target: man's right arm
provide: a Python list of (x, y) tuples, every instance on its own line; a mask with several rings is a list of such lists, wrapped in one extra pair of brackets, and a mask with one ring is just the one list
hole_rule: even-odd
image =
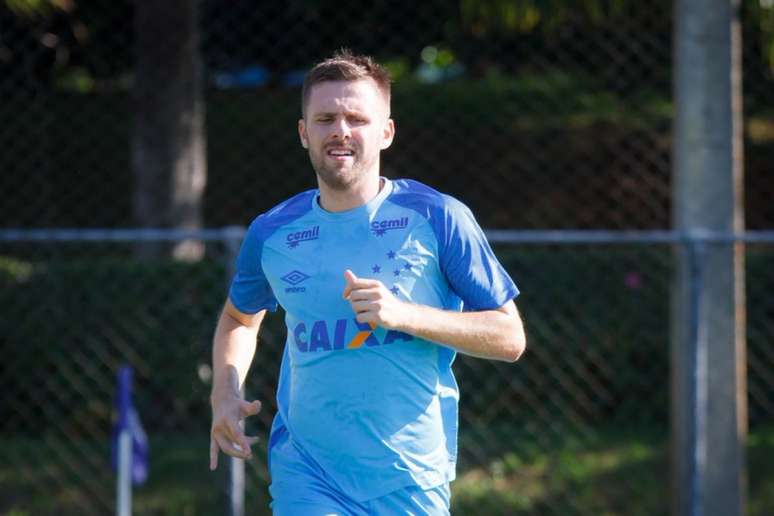
[(241, 391), (256, 349), (258, 332), (265, 313), (265, 309), (255, 314), (247, 314), (240, 311), (228, 299), (218, 321), (213, 342), (213, 385), (211, 399), (213, 417), (211, 431), (210, 454), (210, 469), (216, 469), (219, 451), (235, 457), (247, 459), (251, 456), (250, 447), (257, 439), (245, 436), (240, 423), (245, 417), (257, 414), (260, 409), (260, 401), (247, 402), (242, 399)]

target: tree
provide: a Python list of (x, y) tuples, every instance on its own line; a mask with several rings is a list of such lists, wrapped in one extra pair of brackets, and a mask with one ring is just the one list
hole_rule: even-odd
[[(199, 229), (202, 225), (202, 198), (206, 182), (204, 117), (205, 113), (198, 39), (198, 2), (187, 0), (166, 0), (162, 2), (140, 1), (135, 3), (136, 69), (133, 96), (135, 122), (131, 153), (135, 185), (133, 203), (135, 219), (140, 227)], [(203, 243), (196, 241), (185, 241), (173, 245), (171, 252), (174, 257), (187, 260), (199, 259), (203, 253)], [(166, 246), (146, 244), (138, 247), (138, 254), (147, 257), (155, 257), (167, 251)]]

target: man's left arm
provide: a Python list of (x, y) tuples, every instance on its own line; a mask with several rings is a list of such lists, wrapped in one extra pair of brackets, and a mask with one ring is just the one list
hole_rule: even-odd
[(358, 278), (350, 271), (345, 271), (346, 284), (343, 295), (349, 300), (358, 321), (404, 332), (431, 341), (444, 344), (466, 354), (478, 357), (512, 362), (518, 359), (526, 347), (526, 340), (522, 320), (512, 299), (498, 309), (467, 312), (448, 311), (428, 306), (409, 303), (397, 299), (379, 280)]

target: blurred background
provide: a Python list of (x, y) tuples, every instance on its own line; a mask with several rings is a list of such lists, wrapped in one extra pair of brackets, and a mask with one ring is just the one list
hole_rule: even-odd
[[(307, 68), (342, 46), (373, 55), (390, 69), (394, 78), (392, 109), (398, 136), (382, 160), (386, 177), (414, 177), (468, 203), (486, 230), (671, 230), (674, 6), (667, 0), (452, 0), (347, 2), (323, 0), (256, 1), (236, 0), (166, 1), (0, 0), (0, 229), (22, 230), (0, 241), (0, 439), (0, 515), (110, 514), (115, 505), (115, 478), (109, 466), (116, 371), (127, 362), (135, 370), (135, 403), (151, 443), (149, 479), (133, 491), (136, 515), (226, 514), (226, 468), (208, 471), (210, 352), (212, 333), (225, 296), (241, 231), (255, 216), (298, 191), (315, 187), (315, 177), (297, 137), (301, 81)], [(495, 250), (523, 292), (518, 301), (527, 325), (530, 349), (517, 364), (497, 364), (460, 356), (454, 367), (461, 389), (461, 452), (452, 501), (454, 514), (656, 515), (669, 513), (670, 283), (675, 269), (672, 245), (665, 243), (500, 243)], [(774, 514), (774, 263), (773, 244), (746, 246), (748, 424), (748, 514)], [(774, 5), (771, 0), (742, 0), (744, 223), (748, 230), (774, 229)], [(247, 428), (263, 438), (246, 470), (246, 515), (269, 514), (265, 452), (284, 337), (281, 313), (266, 320), (245, 396), (263, 400), (264, 410)], [(176, 233), (80, 231), (135, 228), (208, 229), (196, 241)]]

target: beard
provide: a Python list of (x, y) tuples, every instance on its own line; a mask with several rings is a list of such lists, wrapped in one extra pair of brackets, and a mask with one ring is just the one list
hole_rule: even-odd
[(310, 160), (318, 178), (328, 187), (333, 190), (341, 191), (345, 191), (362, 180), (378, 159), (378, 155), (369, 159), (360, 159), (360, 155), (356, 149), (354, 153), (352, 164), (328, 163), (326, 161), (328, 148), (319, 153), (309, 151)]

